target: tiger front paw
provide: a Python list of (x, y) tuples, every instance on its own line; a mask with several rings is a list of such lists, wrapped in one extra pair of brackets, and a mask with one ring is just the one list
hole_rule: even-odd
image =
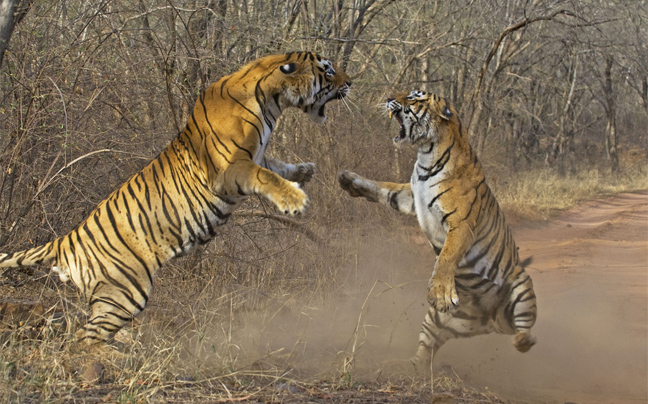
[(316, 167), (315, 163), (309, 162), (307, 163), (302, 163), (296, 164), (297, 170), (294, 177), (292, 181), (299, 183), (302, 187), (304, 185), (312, 179), (316, 171)]
[(365, 179), (359, 175), (355, 173), (345, 170), (343, 170), (338, 177), (338, 181), (342, 189), (343, 189), (352, 197), (364, 197), (371, 201), (375, 199), (370, 196), (370, 190)]
[(430, 305), (440, 312), (449, 312), (454, 306), (458, 305), (459, 301), (454, 282), (453, 277), (446, 277), (446, 279), (436, 279), (433, 277), (431, 286), (428, 292), (428, 301)]
[(295, 215), (303, 213), (308, 202), (308, 198), (305, 192), (301, 189), (297, 183), (293, 182), (289, 182), (286, 186), (281, 188), (281, 191), (273, 195), (269, 195), (268, 198), (277, 208), (277, 209), (285, 214)]

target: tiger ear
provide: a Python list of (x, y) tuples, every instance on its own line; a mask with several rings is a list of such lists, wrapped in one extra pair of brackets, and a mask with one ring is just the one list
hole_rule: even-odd
[(450, 120), (450, 119), (453, 115), (452, 113), (447, 106), (444, 106), (442, 111), (441, 114), (441, 118), (445, 119), (446, 120)]

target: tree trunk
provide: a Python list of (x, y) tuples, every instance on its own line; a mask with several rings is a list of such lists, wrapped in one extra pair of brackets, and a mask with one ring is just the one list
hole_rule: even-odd
[(643, 103), (644, 108), (648, 113), (648, 76), (645, 76), (642, 81), (642, 93), (641, 95)]
[(4, 54), (7, 48), (15, 26), (23, 19), (30, 7), (33, 0), (0, 0), (0, 68), (2, 65)]
[(619, 170), (619, 164), (617, 144), (616, 117), (616, 104), (613, 89), (612, 77), (611, 73), (614, 61), (612, 56), (608, 56), (606, 59), (605, 78), (604, 89), (607, 106), (607, 121), (605, 142), (606, 152), (606, 158), (610, 161), (612, 172), (616, 174)]

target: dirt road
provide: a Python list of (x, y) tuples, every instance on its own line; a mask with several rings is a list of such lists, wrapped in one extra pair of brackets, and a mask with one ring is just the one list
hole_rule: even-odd
[(522, 355), (511, 349), (509, 340), (496, 336), (489, 336), (479, 339), (458, 341), (444, 348), (437, 359), (440, 363), (451, 364), (460, 375), (475, 385), (487, 386), (503, 397), (533, 402), (643, 403), (648, 401), (648, 193), (643, 192), (587, 202), (565, 213), (549, 224), (515, 229), (515, 235), (522, 257), (534, 256), (530, 271), (538, 298), (539, 318), (534, 330), (539, 342), (528, 354)]
[[(513, 349), (511, 336), (492, 335), (449, 341), (435, 358), (435, 368), (459, 377), (469, 386), (481, 391), (487, 389), (506, 401), (516, 403), (648, 403), (648, 192), (623, 195), (587, 202), (564, 213), (556, 220), (547, 223), (512, 226), (521, 257), (533, 256), (533, 262), (528, 270), (533, 278), (539, 306), (538, 320), (533, 330), (539, 341), (529, 353), (522, 354)], [(317, 375), (328, 373), (344, 378), (347, 371), (353, 380), (375, 380), (384, 361), (406, 359), (415, 352), (421, 321), (427, 308), (425, 299), (428, 278), (434, 261), (430, 246), (403, 241), (404, 237), (387, 240), (371, 234), (371, 224), (367, 224), (366, 236), (357, 247), (358, 255), (347, 267), (349, 278), (328, 307), (302, 307), (286, 318), (274, 314), (262, 330), (250, 327), (235, 338), (242, 344), (246, 333), (253, 342), (245, 350), (249, 353), (290, 352), (290, 360), (297, 369), (310, 369)], [(410, 238), (420, 235), (420, 230), (412, 225)], [(265, 322), (253, 321), (256, 326)]]

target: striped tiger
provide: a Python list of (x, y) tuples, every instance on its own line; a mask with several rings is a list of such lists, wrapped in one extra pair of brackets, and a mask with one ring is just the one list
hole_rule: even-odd
[(111, 341), (117, 331), (145, 308), (151, 291), (155, 273), (164, 262), (210, 240), (233, 212), (251, 195), (264, 196), (286, 215), (304, 212), (308, 199), (300, 186), (311, 179), (315, 171), (314, 163), (289, 164), (265, 155), (274, 126), (285, 108), (296, 107), (302, 110), (315, 122), (322, 123), (326, 120), (325, 105), (330, 101), (345, 97), (350, 90), (351, 79), (332, 62), (312, 52), (296, 52), (264, 57), (248, 64), (238, 71), (222, 78), (202, 92), (185, 127), (164, 151), (99, 204), (86, 220), (69, 233), (42, 246), (11, 254), (0, 254), (0, 267), (28, 266), (37, 264), (50, 265), (63, 282), (70, 280), (82, 291), (91, 310), (90, 320), (75, 334), (82, 347), (95, 346)]
[(400, 125), (399, 134), (393, 140), (397, 143), (408, 141), (418, 149), (417, 158), (410, 182), (405, 184), (373, 181), (348, 171), (340, 172), (339, 183), (352, 197), (360, 197), (389, 206), (403, 213), (415, 215), (437, 256), (429, 283), (428, 301), (430, 305), (420, 332), (418, 349), (411, 361), (418, 373), (431, 369), (433, 356), (446, 341), (452, 338), (467, 337), (494, 332), (514, 335), (514, 345), (520, 352), (526, 352), (536, 343), (530, 332), (536, 320), (536, 298), (530, 276), (524, 270), (525, 263), (520, 261), (514, 239), (495, 198), (486, 183), (482, 167), (469, 143), (460, 119), (446, 100), (436, 95), (420, 91), (413, 91), (388, 98), (386, 108), (390, 117), (394, 116)]

